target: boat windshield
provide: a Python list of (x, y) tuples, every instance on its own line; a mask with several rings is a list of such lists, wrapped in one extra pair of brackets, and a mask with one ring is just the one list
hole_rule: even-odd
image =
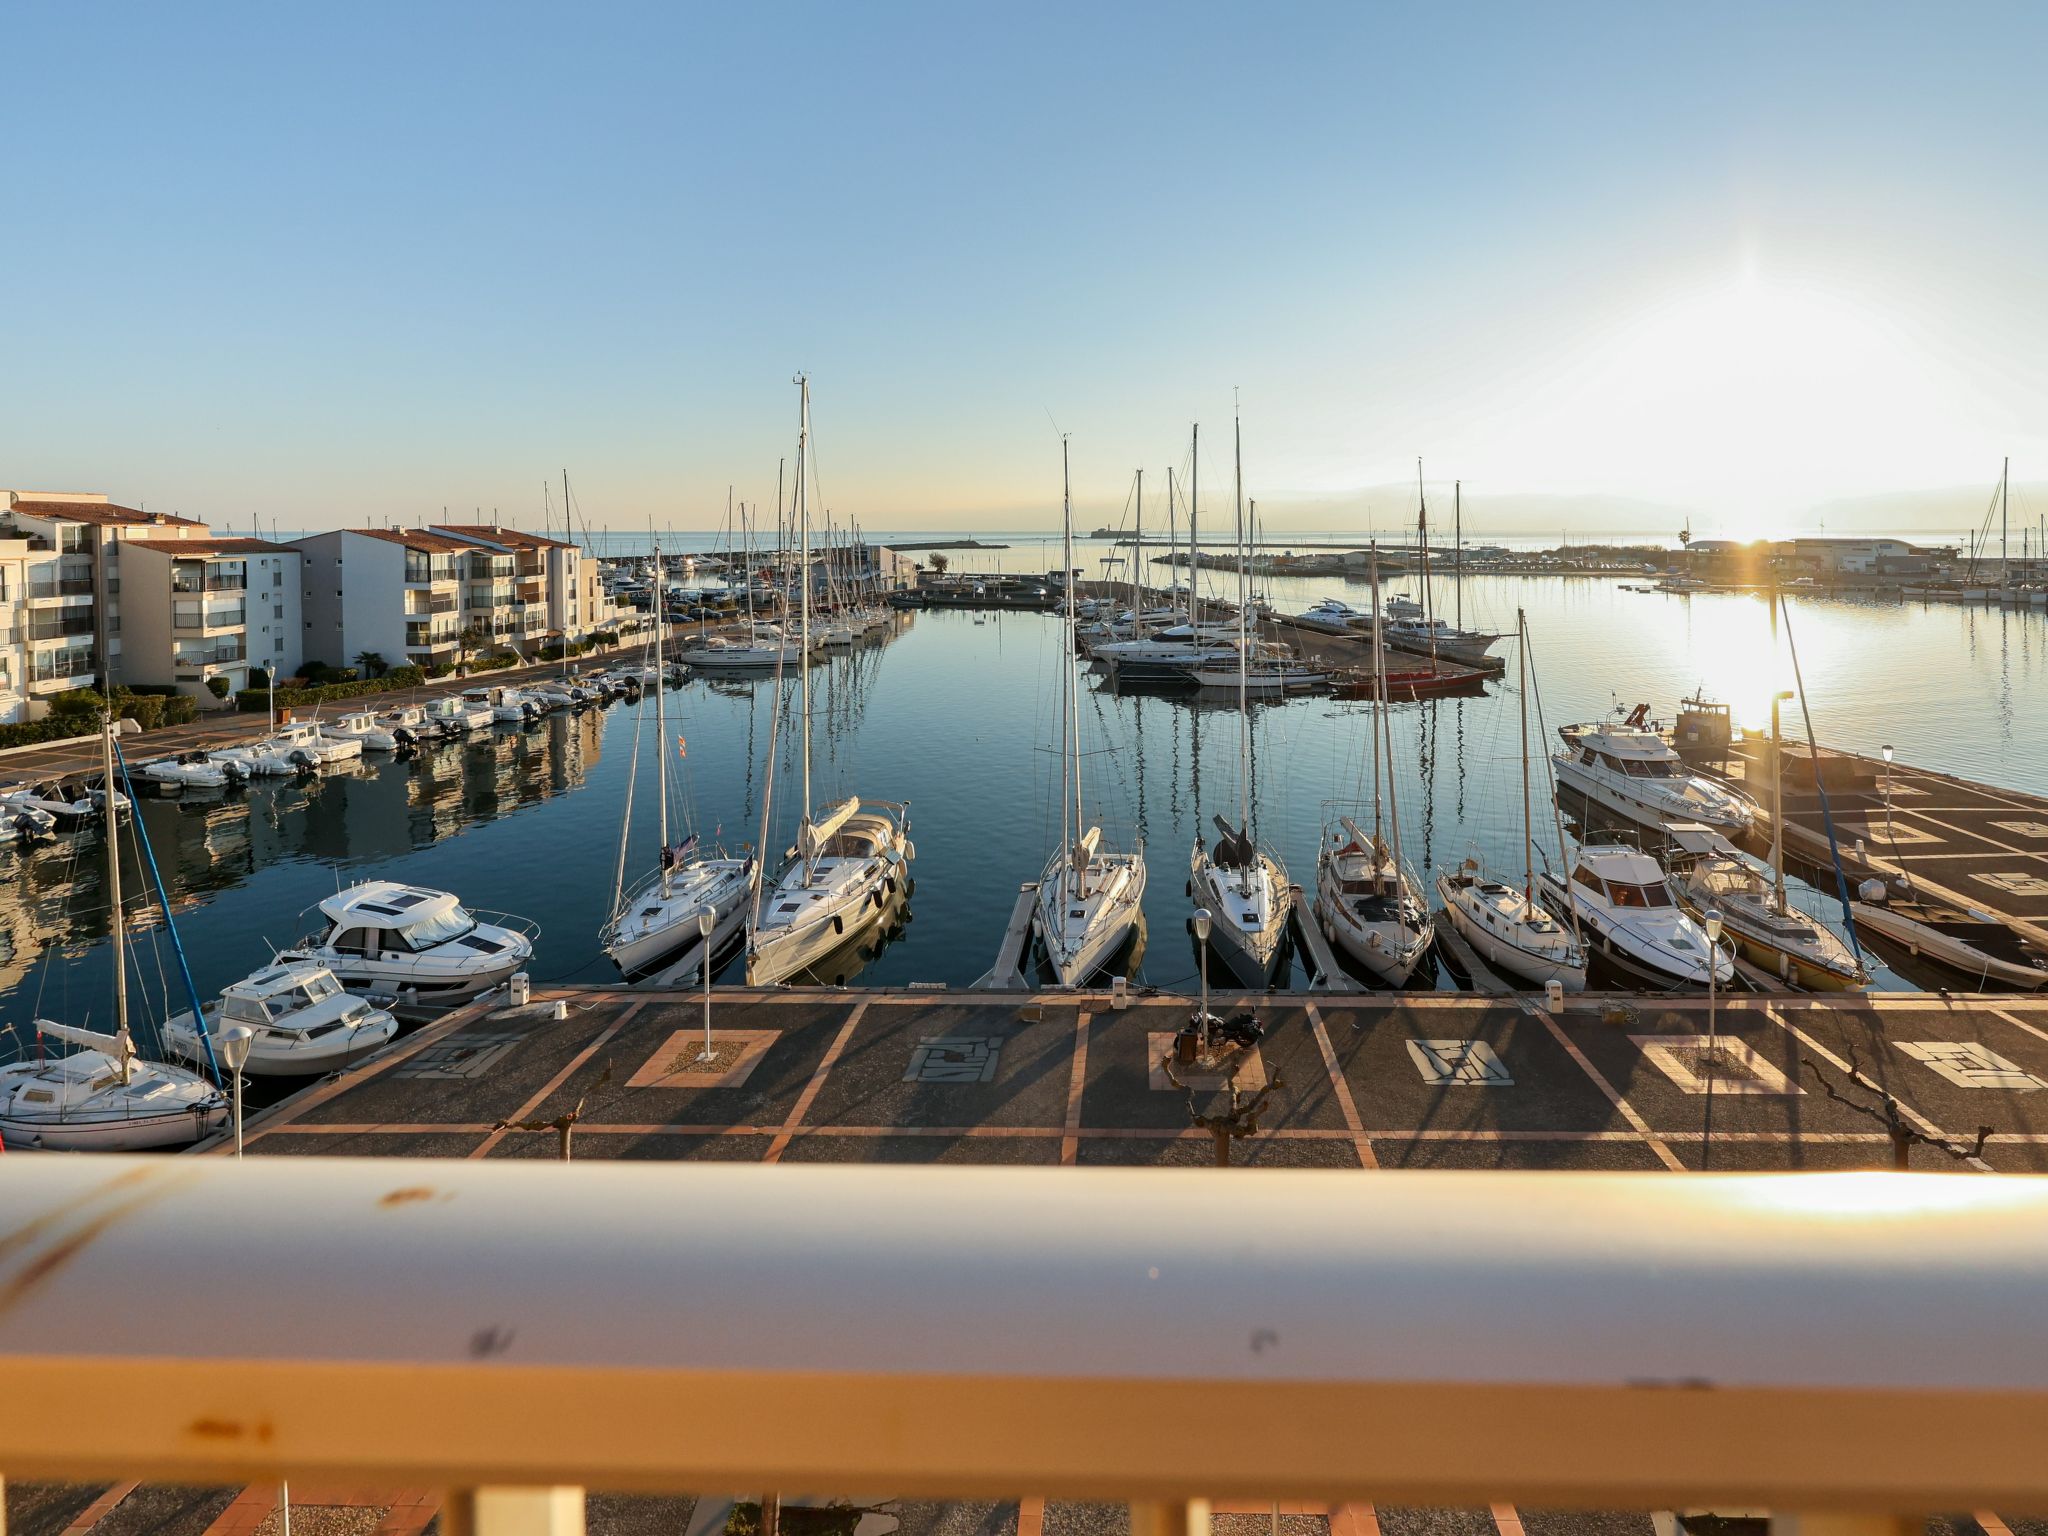
[(404, 933), (416, 951), (458, 939), (474, 930), (476, 923), (474, 918), (463, 908), (458, 905), (441, 915), (425, 919), (409, 926)]
[(1667, 888), (1660, 884), (1636, 884), (1609, 880), (1608, 887), (1613, 905), (1619, 908), (1659, 908), (1673, 906), (1673, 900)]
[(297, 1001), (296, 1006), (307, 1006), (340, 994), (343, 990), (338, 981), (330, 974), (323, 973), (308, 978), (293, 990)]

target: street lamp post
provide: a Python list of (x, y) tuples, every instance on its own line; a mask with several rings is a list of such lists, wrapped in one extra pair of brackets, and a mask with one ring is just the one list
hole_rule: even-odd
[(1198, 961), (1200, 980), (1200, 1002), (1198, 1021), (1202, 1049), (1205, 1055), (1210, 1048), (1210, 1020), (1207, 957), (1212, 918), (1208, 909), (1202, 908), (1195, 912), (1193, 921), (1198, 950)]
[(243, 1155), (243, 1070), (253, 1045), (253, 1032), (248, 1026), (236, 1025), (225, 1031), (219, 1038), (219, 1058), (232, 1074), (232, 1119), (235, 1142), (235, 1154), (238, 1159)]
[(1894, 747), (1888, 743), (1880, 747), (1885, 765), (1884, 798), (1887, 838), (1887, 847), (1895, 861), (1897, 856), (1896, 845), (1892, 827), (1892, 766), (1894, 758)]
[(704, 1030), (704, 1045), (698, 1061), (708, 1063), (713, 1060), (711, 1011), (712, 947), (711, 940), (717, 921), (715, 909), (708, 905), (697, 911), (696, 920), (701, 940), (701, 967), (704, 990), (703, 1008)]

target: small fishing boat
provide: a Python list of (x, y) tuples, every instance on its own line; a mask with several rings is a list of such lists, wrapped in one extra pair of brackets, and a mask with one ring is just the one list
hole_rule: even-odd
[(325, 734), (322, 727), (310, 721), (283, 725), (272, 736), (257, 744), (257, 750), (279, 755), (290, 761), (308, 761), (317, 766), (328, 766), (359, 759), (363, 752), (363, 740), (350, 736), (332, 736)]
[(476, 704), (459, 695), (444, 695), (434, 700), (425, 707), (425, 720), (440, 729), (443, 734), (459, 734), (487, 728), (492, 722), (491, 710), (486, 706)]
[[(310, 963), (271, 964), (223, 990), (220, 1001), (205, 1010), (206, 1031), (217, 1039), (220, 1031), (240, 1025), (251, 1029), (252, 1038), (242, 1071), (251, 1076), (307, 1076), (325, 1073), (364, 1058), (387, 1044), (399, 1030), (394, 1015), (349, 992), (326, 966)], [(205, 1061), (205, 1046), (189, 1009), (166, 1020), (163, 1032), (167, 1049), (194, 1063)]]
[(140, 775), (166, 788), (221, 788), (244, 781), (247, 775), (232, 763), (211, 760), (207, 753), (195, 751), (158, 759), (139, 768)]
[(345, 714), (321, 727), (321, 734), (331, 740), (354, 740), (363, 751), (394, 751), (400, 745), (396, 732), (382, 722), (374, 711), (358, 711)]

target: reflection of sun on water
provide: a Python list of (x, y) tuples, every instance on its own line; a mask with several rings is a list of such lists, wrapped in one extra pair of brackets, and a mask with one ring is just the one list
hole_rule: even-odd
[[(1729, 704), (1737, 730), (1768, 731), (1772, 692), (1794, 688), (1792, 665), (1781, 641), (1774, 663), (1768, 606), (1760, 600), (1740, 600), (1714, 606), (1711, 626), (1694, 629), (1691, 658), (1697, 670), (1702, 697)], [(1796, 707), (1788, 702), (1783, 728), (1789, 737), (1798, 730), (1790, 711)]]

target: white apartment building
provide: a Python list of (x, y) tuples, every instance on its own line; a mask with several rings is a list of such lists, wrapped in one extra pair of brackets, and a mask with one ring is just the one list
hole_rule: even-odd
[[(525, 652), (555, 639), (581, 640), (595, 627), (602, 595), (597, 562), (584, 559), (575, 544), (498, 525), (434, 525), (432, 531), (469, 542), (484, 559), (472, 561), (477, 570), (465, 587), (466, 622), (475, 622), (479, 631)], [(512, 580), (509, 595), (504, 590), (504, 577), (508, 569)]]
[(0, 490), (0, 541), (26, 540), (25, 609), (18, 614), (27, 647), (20, 676), (26, 679), (25, 718), (36, 718), (47, 711), (47, 697), (73, 688), (149, 680), (131, 676), (124, 660), (121, 549), (131, 539), (173, 541), (207, 534), (206, 525), (191, 519), (122, 506), (99, 494)]
[(29, 719), (27, 620), (26, 596), (33, 556), (27, 536), (0, 537), (0, 723), (13, 724)]
[(170, 684), (209, 707), (217, 702), (209, 682), (222, 677), (230, 694), (249, 686), (252, 669), (263, 668), (279, 679), (297, 674), (303, 659), (299, 550), (256, 538), (206, 536), (164, 540), (129, 537), (123, 542), (121, 595), (125, 653), (124, 680), (131, 684)]
[(394, 528), (337, 530), (294, 541), (301, 555), (301, 626), (303, 659), (341, 667), (355, 666), (364, 653), (380, 655), (388, 666), (452, 664), (458, 660), (465, 609), (463, 591), (474, 546), (441, 533)]

